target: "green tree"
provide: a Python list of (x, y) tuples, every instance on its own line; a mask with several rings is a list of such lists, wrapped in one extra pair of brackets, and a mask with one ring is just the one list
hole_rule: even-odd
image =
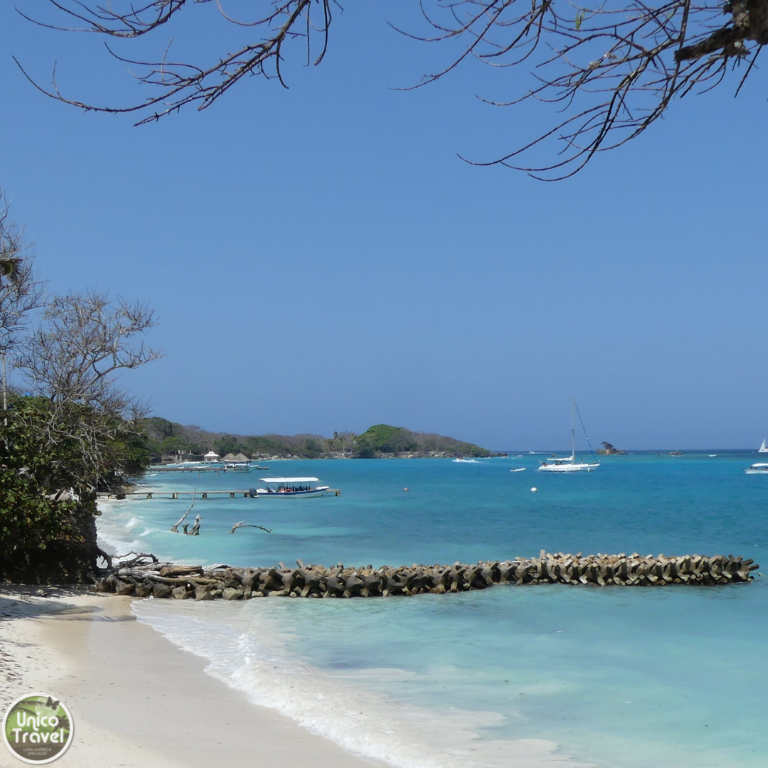
[(213, 450), (222, 457), (230, 453), (235, 454), (242, 452), (244, 453), (248, 450), (246, 446), (241, 445), (237, 438), (230, 435), (226, 435), (213, 442)]
[(152, 313), (140, 305), (119, 301), (112, 306), (103, 295), (88, 294), (56, 297), (48, 303), (41, 325), (26, 339), (16, 362), (36, 396), (13, 396), (3, 418), (0, 439), (0, 534), (0, 569), (3, 578), (37, 581), (81, 581), (95, 566), (99, 551), (96, 539), (97, 490), (119, 486), (126, 475), (139, 473), (149, 462), (140, 404), (115, 383), (120, 372), (140, 366), (159, 356), (138, 339), (153, 324)]
[[(123, 420), (94, 412), (90, 406), (81, 403), (68, 412), (72, 420), (66, 424), (56, 422), (62, 415), (49, 398), (12, 395), (4, 418), (0, 426), (0, 579), (38, 582), (59, 581), (82, 581), (95, 567), (100, 551), (96, 542), (96, 489), (113, 484), (127, 474), (140, 472), (147, 465), (149, 456), (139, 435)], [(101, 422), (100, 433), (112, 435), (98, 451), (99, 463), (84, 459), (84, 442), (91, 439), (94, 420)], [(56, 439), (43, 439), (54, 427)]]

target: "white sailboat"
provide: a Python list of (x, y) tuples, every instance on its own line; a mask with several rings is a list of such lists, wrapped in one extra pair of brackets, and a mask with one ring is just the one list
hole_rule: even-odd
[(764, 439), (759, 449), (758, 448), (758, 453), (768, 453), (768, 447), (766, 447), (766, 440)]
[[(575, 400), (572, 400), (572, 454), (568, 457), (555, 457), (547, 460), (538, 467), (538, 471), (555, 472), (570, 472), (593, 471), (599, 466), (599, 462), (577, 462), (575, 448), (575, 416), (577, 411)], [(579, 413), (580, 421), (583, 429), (584, 426)]]

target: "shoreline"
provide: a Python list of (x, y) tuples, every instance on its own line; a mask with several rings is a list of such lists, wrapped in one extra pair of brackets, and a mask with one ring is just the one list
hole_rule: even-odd
[[(4, 709), (15, 698), (38, 690), (62, 699), (72, 712), (76, 735), (68, 752), (55, 762), (62, 767), (120, 765), (126, 768), (208, 768), (212, 765), (310, 765), (322, 768), (369, 768), (383, 763), (358, 757), (274, 710), (251, 703), (245, 695), (205, 673), (206, 661), (178, 648), (152, 628), (136, 620), (131, 611), (132, 598), (100, 595), (78, 588), (46, 588), (0, 585), (0, 705)], [(20, 765), (2, 744), (0, 748), (0, 767)]]

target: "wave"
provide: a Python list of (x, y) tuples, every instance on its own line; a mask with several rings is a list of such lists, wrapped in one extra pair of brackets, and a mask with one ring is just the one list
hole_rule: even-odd
[(373, 675), (406, 681), (415, 675), (400, 669), (370, 670), (360, 673), (333, 674), (312, 666), (289, 652), (285, 644), (290, 638), (268, 614), (270, 606), (259, 600), (246, 603), (194, 603), (163, 601), (135, 601), (131, 609), (138, 619), (152, 627), (177, 646), (209, 661), (205, 672), (246, 695), (253, 704), (273, 708), (310, 730), (365, 758), (384, 761), (395, 768), (507, 768), (514, 765), (529, 768), (588, 768), (585, 764), (558, 753), (555, 742), (534, 739), (490, 740), (480, 738), (479, 730), (500, 725), (507, 719), (497, 712), (480, 712), (455, 708), (431, 710), (398, 701), (387, 695), (360, 686)]
[(128, 514), (127, 504), (131, 503), (125, 500), (107, 499), (100, 499), (97, 504), (101, 515), (97, 519), (97, 534), (99, 546), (111, 555), (123, 553), (140, 548), (140, 543), (135, 534), (136, 528), (145, 523), (142, 519), (132, 514)]

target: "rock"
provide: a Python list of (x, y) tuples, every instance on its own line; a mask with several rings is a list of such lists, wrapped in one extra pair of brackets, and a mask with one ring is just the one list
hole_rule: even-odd
[(129, 595), (134, 593), (135, 587), (134, 583), (129, 581), (117, 581), (115, 586), (115, 590), (116, 594), (121, 595)]
[(186, 586), (182, 586), (171, 589), (171, 595), (173, 599), (185, 599), (191, 596), (191, 593), (188, 591)]
[(156, 582), (153, 584), (152, 593), (153, 597), (157, 599), (166, 598), (171, 598), (171, 587), (162, 583)]
[(237, 600), (243, 598), (243, 590), (231, 587), (228, 587), (223, 590), (222, 595), (223, 600)]

